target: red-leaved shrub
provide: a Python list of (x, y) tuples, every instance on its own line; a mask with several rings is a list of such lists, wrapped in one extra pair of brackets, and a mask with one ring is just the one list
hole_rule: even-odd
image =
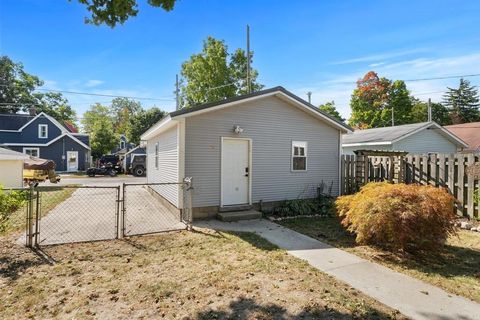
[(448, 236), (455, 233), (455, 228), (452, 221), (455, 217), (453, 210), (454, 198), (444, 189), (430, 186), (382, 183), (368, 183), (357, 194), (339, 197), (336, 202), (336, 207), (343, 226), (356, 234), (356, 242), (360, 244), (369, 244), (382, 246), (397, 250), (413, 251), (438, 248), (443, 245)]

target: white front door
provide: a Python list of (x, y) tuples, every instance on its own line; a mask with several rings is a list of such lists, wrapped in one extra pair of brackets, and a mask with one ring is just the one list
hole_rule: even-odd
[(67, 151), (67, 171), (70, 172), (78, 171), (78, 151)]
[(249, 161), (250, 163), (250, 140), (246, 139), (242, 139), (222, 138), (222, 170), (221, 174), (222, 184), (222, 199), (221, 206), (234, 205), (249, 204), (249, 200), (250, 168)]

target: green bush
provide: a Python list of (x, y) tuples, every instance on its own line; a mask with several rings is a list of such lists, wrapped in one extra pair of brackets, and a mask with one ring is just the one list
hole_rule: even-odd
[(344, 226), (351, 232), (355, 233), (357, 243), (377, 245), (396, 250), (412, 251), (439, 248), (444, 243), (448, 236), (455, 233), (455, 228), (452, 222), (455, 217), (453, 210), (454, 198), (445, 189), (429, 186), (383, 183), (370, 183), (365, 186), (356, 194), (347, 196), (339, 197), (336, 202), (337, 210)]
[(322, 195), (318, 197), (311, 199), (303, 199), (285, 200), (281, 206), (274, 208), (272, 213), (279, 216), (284, 217), (289, 216), (308, 215), (319, 214), (317, 215), (327, 216), (333, 214), (334, 210), (334, 199), (330, 196)]
[(474, 191), (474, 203), (478, 205), (480, 205), (480, 188), (476, 188)]
[(25, 204), (27, 200), (28, 194), (26, 191), (5, 191), (0, 185), (0, 233), (4, 232), (8, 226), (10, 216), (17, 210)]

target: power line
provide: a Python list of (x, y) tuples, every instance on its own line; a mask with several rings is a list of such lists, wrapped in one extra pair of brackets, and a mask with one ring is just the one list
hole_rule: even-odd
[[(149, 100), (168, 101), (172, 101), (175, 99), (171, 98), (162, 98), (144, 97), (128, 96), (118, 95), (104, 94), (88, 92), (69, 91), (65, 90), (57, 90), (45, 88), (37, 88), (33, 90), (59, 93), (72, 94), (80, 95), (95, 96), (105, 97), (120, 98), (124, 98), (136, 100)], [(7, 87), (10, 85), (4, 84), (0, 84), (0, 86)]]
[(424, 81), (437, 80), (450, 79), (454, 78), (458, 78), (475, 77), (480, 76), (480, 73), (476, 74), (459, 75), (449, 76), (444, 76), (427, 78), (423, 78), (413, 79), (404, 80), (402, 81), (409, 82)]

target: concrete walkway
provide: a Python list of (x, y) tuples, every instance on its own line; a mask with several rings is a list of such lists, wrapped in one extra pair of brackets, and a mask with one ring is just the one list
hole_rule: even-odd
[(223, 222), (211, 220), (194, 223), (196, 227), (209, 228), (217, 230), (254, 232), (279, 247), (286, 250), (292, 255), (306, 261), (314, 267), (344, 282), (394, 309), (398, 310), (404, 315), (413, 319), (436, 319), (440, 320), (455, 319), (480, 319), (480, 305), (464, 298), (446, 292), (441, 289), (356, 256), (266, 220), (252, 220), (236, 222)]

